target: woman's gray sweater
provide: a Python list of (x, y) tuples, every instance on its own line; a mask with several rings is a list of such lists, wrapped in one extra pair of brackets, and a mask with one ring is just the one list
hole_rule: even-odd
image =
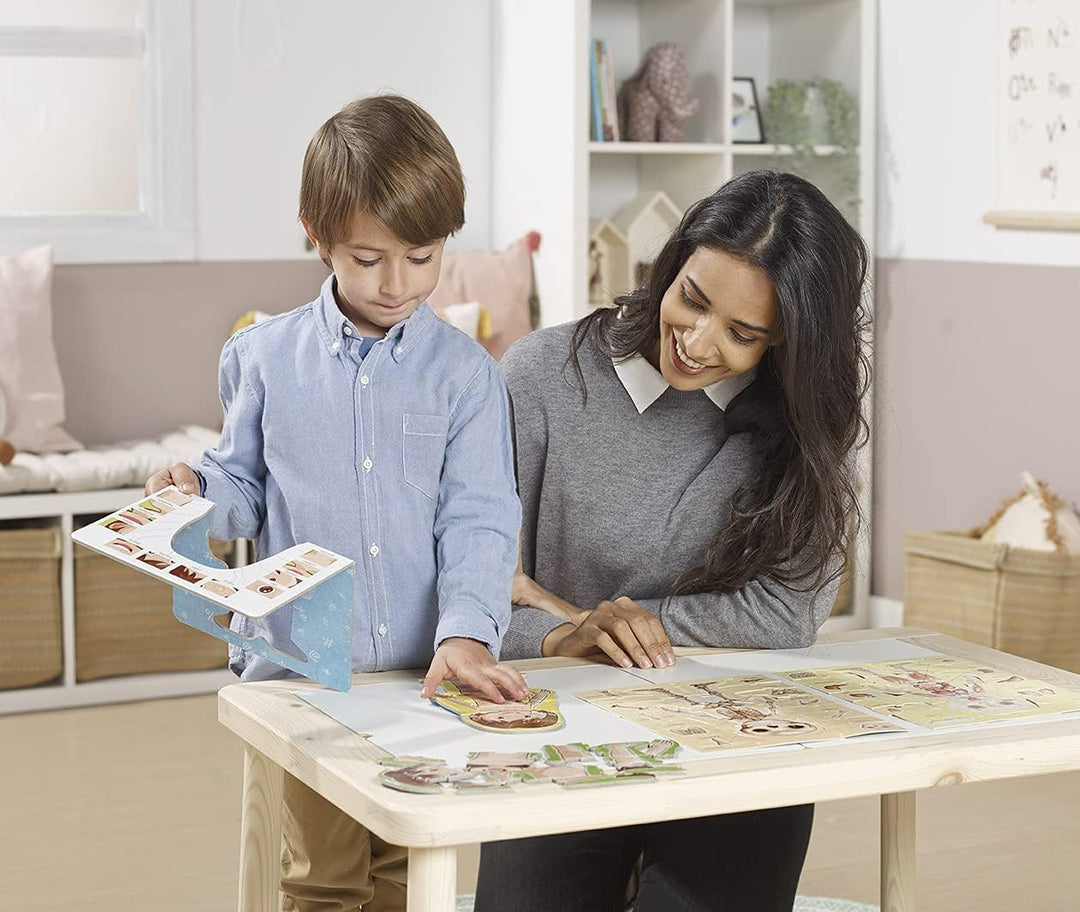
[[(686, 393), (669, 388), (640, 415), (614, 368), (588, 337), (578, 353), (589, 396), (584, 404), (576, 372), (567, 362), (574, 323), (532, 332), (503, 355), (502, 368), (512, 402), (518, 483), (523, 513), (521, 542), (523, 570), (542, 586), (581, 608), (593, 609), (600, 601), (627, 595), (660, 619), (673, 645), (764, 648), (802, 647), (811, 644), (835, 602), (838, 580), (810, 592), (798, 591), (769, 578), (757, 578), (739, 590), (670, 596), (672, 581), (682, 572), (701, 565), (707, 547), (729, 515), (732, 495), (754, 469), (755, 457), (748, 434), (726, 435), (723, 411), (701, 391)], [(538, 657), (544, 636), (562, 621), (544, 610), (515, 606), (501, 653), (504, 659)]]

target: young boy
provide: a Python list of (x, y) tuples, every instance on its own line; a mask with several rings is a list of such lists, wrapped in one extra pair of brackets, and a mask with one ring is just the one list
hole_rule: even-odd
[[(332, 272), (313, 303), (246, 328), (227, 341), (221, 357), (220, 386), (225, 418), (220, 445), (206, 453), (197, 471), (181, 463), (148, 479), (147, 494), (172, 483), (216, 502), (213, 534), (219, 538), (255, 537), (262, 557), (308, 540), (355, 560), (352, 659), (356, 672), (430, 665), (420, 695), (427, 697), (445, 677), (456, 677), (497, 701), (526, 695), (522, 676), (495, 660), (508, 621), (520, 518), (514, 475), (506, 394), (496, 363), (476, 344), (441, 320), (424, 303), (438, 281), (444, 242), (464, 223), (464, 182), (454, 150), (432, 117), (404, 97), (380, 96), (357, 100), (326, 121), (309, 144), (303, 166), (299, 213), (307, 234)], [(384, 843), (292, 777), (286, 775), (282, 890), (285, 910), (404, 910), (405, 850)], [(236, 615), (233, 627), (246, 636), (261, 636), (278, 648), (288, 645), (290, 618), (280, 612), (259, 623)], [(230, 665), (244, 681), (283, 676), (283, 669), (243, 649), (230, 649)]]

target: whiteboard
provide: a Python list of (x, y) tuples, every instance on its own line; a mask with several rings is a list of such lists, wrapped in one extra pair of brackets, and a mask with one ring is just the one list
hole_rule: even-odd
[(999, 147), (998, 209), (986, 214), (985, 221), (1001, 227), (1080, 231), (1080, 0), (1000, 0)]

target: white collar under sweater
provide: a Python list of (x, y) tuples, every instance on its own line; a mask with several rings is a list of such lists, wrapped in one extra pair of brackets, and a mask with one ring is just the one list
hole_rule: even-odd
[[(638, 353), (622, 361), (613, 361), (614, 368), (621, 382), (628, 393), (640, 414), (655, 402), (667, 389), (669, 385), (660, 372)], [(756, 373), (756, 367), (738, 375), (721, 380), (704, 388), (703, 391), (714, 404), (723, 411), (734, 397), (751, 383)]]

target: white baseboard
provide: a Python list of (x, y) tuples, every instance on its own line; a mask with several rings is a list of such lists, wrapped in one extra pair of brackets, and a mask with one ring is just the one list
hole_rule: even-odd
[(903, 602), (899, 600), (878, 596), (871, 595), (869, 601), (869, 627), (876, 629), (903, 626)]

